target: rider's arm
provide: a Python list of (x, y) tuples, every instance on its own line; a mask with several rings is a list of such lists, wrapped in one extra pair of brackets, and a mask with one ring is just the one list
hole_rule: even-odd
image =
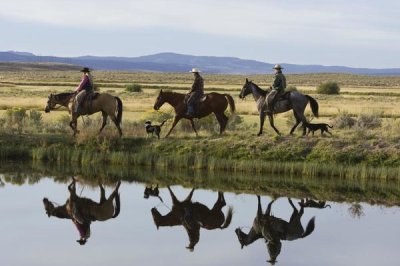
[(83, 90), (83, 89), (87, 82), (89, 82), (89, 78), (86, 74), (82, 79), (80, 83), (76, 89), (75, 92), (79, 92), (79, 91)]

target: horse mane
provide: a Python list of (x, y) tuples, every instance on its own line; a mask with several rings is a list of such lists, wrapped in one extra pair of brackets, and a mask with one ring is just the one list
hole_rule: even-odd
[(255, 83), (251, 81), (248, 82), (252, 84), (257, 88), (257, 89), (263, 96), (267, 96), (265, 95), (269, 92), (266, 90), (264, 90)]
[(71, 97), (73, 95), (71, 94), (75, 94), (73, 92), (70, 92), (66, 93), (62, 93), (52, 95), (54, 96), (56, 100), (64, 100)]

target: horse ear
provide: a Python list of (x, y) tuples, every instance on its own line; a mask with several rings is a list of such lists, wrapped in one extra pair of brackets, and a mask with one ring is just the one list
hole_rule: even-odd
[(162, 93), (162, 89), (161, 88), (160, 93)]
[(248, 78), (246, 78), (246, 83), (248, 83)]

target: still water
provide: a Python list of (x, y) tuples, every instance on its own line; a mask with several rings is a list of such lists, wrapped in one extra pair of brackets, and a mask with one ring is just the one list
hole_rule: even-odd
[[(257, 195), (196, 189), (193, 193), (191, 201), (203, 204), (182, 203), (180, 214), (167, 216), (173, 205), (170, 191), (164, 186), (159, 188), (159, 197), (144, 198), (145, 183), (122, 181), (119, 189), (120, 197), (120, 212), (118, 216), (104, 221), (93, 221), (90, 225), (90, 236), (84, 246), (77, 243), (80, 233), (71, 219), (62, 219), (54, 216), (48, 217), (42, 200), (46, 197), (57, 206), (64, 204), (70, 195), (68, 188), (70, 181), (61, 181), (43, 175), (30, 185), (26, 180), (18, 185), (4, 181), (4, 176), (0, 175), (3, 184), (0, 188), (0, 237), (0, 265), (192, 265), (269, 265), (272, 257), (276, 257), (276, 265), (399, 265), (400, 212), (398, 207), (388, 207), (363, 203), (355, 204), (326, 201), (331, 206), (323, 209), (308, 207), (304, 207), (301, 215), (300, 199), (292, 198), (293, 206), (299, 211), (298, 216), (305, 231), (310, 220), (315, 216), (315, 229), (307, 236), (302, 238), (295, 220), (287, 224), (295, 211), (286, 197), (279, 197), (271, 206), (270, 215), (263, 220), (264, 236), (270, 237), (268, 243), (259, 233), (259, 239), (247, 245), (242, 248), (235, 230), (239, 228), (245, 235), (250, 231), (257, 213), (258, 204)], [(87, 186), (78, 179), (76, 186), (77, 196), (91, 199), (100, 202), (100, 186)], [(226, 215), (229, 206), (233, 207), (233, 215), (231, 223), (226, 229), (212, 228), (224, 224), (216, 218), (221, 214), (220, 209)], [(191, 192), (191, 188), (183, 187), (178, 183), (171, 186), (171, 190), (179, 201), (183, 201)], [(272, 199), (270, 196), (261, 195), (261, 202), (263, 214)], [(104, 187), (107, 198), (113, 191), (116, 184), (110, 184)], [(217, 204), (214, 212), (207, 212), (203, 205), (211, 209)], [(193, 250), (185, 248), (190, 245), (194, 246)], [(271, 245), (269, 251), (268, 244), (274, 242), (275, 246)], [(167, 224), (175, 224), (175, 226), (162, 226)]]

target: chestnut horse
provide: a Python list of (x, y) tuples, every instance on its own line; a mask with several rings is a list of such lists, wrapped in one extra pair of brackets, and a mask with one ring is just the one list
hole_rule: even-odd
[(168, 91), (161, 90), (158, 96), (154, 105), (154, 109), (157, 110), (165, 103), (169, 104), (174, 108), (175, 114), (174, 120), (171, 128), (165, 137), (168, 137), (173, 129), (180, 120), (184, 118), (189, 120), (194, 131), (197, 134), (193, 120), (193, 118), (202, 118), (209, 115), (213, 112), (216, 117), (220, 126), (220, 135), (224, 132), (228, 121), (228, 117), (224, 113), (229, 103), (231, 113), (235, 113), (235, 104), (233, 98), (228, 94), (221, 94), (213, 92), (205, 95), (206, 99), (200, 102), (197, 113), (194, 117), (186, 116), (187, 107), (184, 101), (185, 97), (185, 94)]
[[(109, 116), (116, 126), (118, 130), (120, 136), (122, 136), (122, 131), (120, 127), (121, 122), (122, 118), (122, 111), (123, 105), (121, 99), (106, 93), (97, 94), (90, 104), (86, 99), (82, 106), (82, 112), (78, 113), (72, 112), (70, 126), (74, 132), (74, 136), (79, 132), (77, 129), (77, 120), (79, 116), (84, 115), (90, 115), (98, 112), (102, 112), (103, 120), (99, 133), (102, 131), (106, 124), (108, 116)], [(69, 106), (76, 94), (74, 93), (61, 93), (59, 94), (51, 94), (49, 95), (47, 104), (45, 108), (45, 112), (47, 113), (55, 109), (57, 105), (64, 106), (68, 108), (70, 113)], [(74, 103), (72, 103), (72, 111), (74, 108)]]

